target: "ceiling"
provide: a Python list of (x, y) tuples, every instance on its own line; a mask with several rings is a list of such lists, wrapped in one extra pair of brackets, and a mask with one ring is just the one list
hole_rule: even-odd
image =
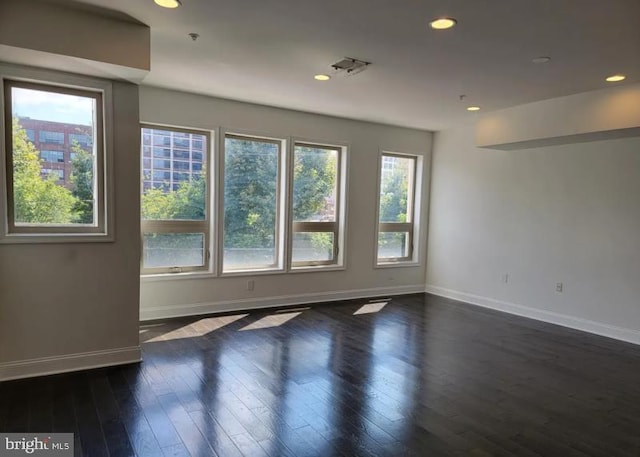
[[(299, 110), (430, 130), (440, 130), (474, 114), (465, 111), (467, 105), (480, 105), (483, 111), (607, 87), (604, 77), (614, 73), (627, 74), (625, 84), (640, 81), (640, 0), (322, 0), (317, 2), (294, 0), (182, 0), (183, 5), (174, 11), (157, 7), (152, 0), (81, 0), (87, 3), (123, 12), (151, 27), (152, 68), (144, 84)], [(346, 56), (373, 62), (365, 72), (347, 77), (336, 75), (328, 82), (316, 82), (312, 75), (332, 72), (330, 65)], [(431, 31), (427, 21), (440, 15), (457, 18), (458, 26), (446, 31)], [(545, 64), (532, 64), (533, 57), (550, 56), (552, 60)], [(201, 36), (195, 43), (187, 34), (196, 32)]]

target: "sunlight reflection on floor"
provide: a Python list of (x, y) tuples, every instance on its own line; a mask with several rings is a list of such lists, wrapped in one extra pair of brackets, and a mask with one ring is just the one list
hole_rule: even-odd
[(369, 303), (364, 305), (354, 312), (353, 315), (366, 314), (376, 313), (383, 309), (387, 305), (388, 301), (384, 301), (380, 302)]
[[(205, 318), (171, 331), (148, 340), (148, 342), (152, 342), (173, 340), (183, 338), (188, 338), (199, 337), (216, 330), (248, 316), (248, 314), (239, 314), (233, 315)], [(140, 331), (143, 333), (144, 329)]]
[(301, 312), (283, 312), (272, 315), (266, 316), (240, 329), (240, 331), (261, 329), (275, 327), (282, 325), (287, 322), (303, 313)]

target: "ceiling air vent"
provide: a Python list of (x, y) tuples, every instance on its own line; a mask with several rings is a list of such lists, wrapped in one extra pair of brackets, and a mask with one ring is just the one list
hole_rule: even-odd
[(347, 76), (352, 76), (361, 72), (365, 70), (371, 63), (353, 58), (346, 57), (330, 66), (337, 72), (342, 73)]

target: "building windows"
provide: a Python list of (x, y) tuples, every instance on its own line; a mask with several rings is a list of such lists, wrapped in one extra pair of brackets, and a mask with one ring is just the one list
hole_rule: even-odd
[(64, 163), (64, 151), (58, 151), (42, 150), (40, 153), (40, 157), (43, 162), (58, 163)]
[(167, 159), (148, 159), (149, 155), (143, 148), (142, 155), (142, 177), (143, 181), (141, 197), (143, 254), (142, 259), (142, 274), (205, 271), (209, 270), (210, 222), (209, 196), (210, 188), (207, 167), (208, 152), (210, 137), (208, 132), (149, 126), (142, 126), (142, 144), (171, 144), (171, 138), (197, 138), (200, 143), (198, 164), (202, 167), (202, 173), (176, 172), (173, 147), (168, 147)]
[(52, 176), (56, 181), (64, 181), (65, 174), (63, 169), (58, 169), (42, 168), (41, 171), (41, 176), (45, 179), (51, 179)]
[[(59, 235), (69, 235), (66, 241), (86, 241), (85, 235), (98, 242), (100, 236), (107, 237), (105, 194), (105, 165), (103, 111), (103, 95), (110, 90), (110, 84), (77, 78), (88, 83), (83, 89), (14, 80), (6, 77), (4, 81), (4, 101), (5, 119), (7, 200), (3, 202), (7, 215), (6, 222), (1, 235), (2, 241), (37, 242), (55, 241)], [(82, 160), (66, 161), (65, 156), (69, 157), (65, 142), (64, 126), (82, 123), (98, 141), (90, 148), (82, 151)], [(41, 144), (60, 144), (65, 150), (40, 149)], [(62, 131), (32, 128), (36, 125), (57, 125)], [(29, 125), (30, 133), (26, 130), (25, 125)]]
[(64, 138), (64, 132), (48, 131), (44, 130), (39, 132), (39, 142), (41, 143), (58, 144), (63, 145), (65, 141)]
[(281, 221), (281, 161), (284, 141), (228, 134), (224, 138), (224, 191), (223, 242), (223, 272), (278, 269), (282, 268), (281, 248), (282, 244)]
[(188, 181), (194, 177), (193, 171), (201, 171), (206, 155), (207, 141), (200, 139), (202, 132), (195, 133), (188, 131), (183, 131), (172, 129), (164, 129), (157, 127), (142, 127), (142, 159), (153, 159), (150, 167), (148, 161), (143, 161), (144, 186), (151, 188), (161, 188), (177, 190), (182, 182)]
[(296, 143), (294, 147), (293, 162), (292, 207), (292, 229), (291, 262), (293, 268), (321, 265), (334, 265), (338, 263), (340, 242), (341, 188), (342, 148), (301, 143)]
[(69, 143), (73, 144), (77, 143), (81, 147), (86, 149), (92, 147), (93, 140), (91, 136), (87, 134), (78, 134), (70, 133), (69, 136)]
[(379, 196), (377, 242), (377, 264), (382, 265), (403, 262), (415, 262), (417, 258), (415, 247), (415, 236), (418, 232), (418, 218), (416, 200), (416, 196), (419, 192), (417, 183), (420, 177), (418, 173), (419, 168), (419, 157), (406, 155), (394, 154), (384, 152), (381, 157), (379, 184)]

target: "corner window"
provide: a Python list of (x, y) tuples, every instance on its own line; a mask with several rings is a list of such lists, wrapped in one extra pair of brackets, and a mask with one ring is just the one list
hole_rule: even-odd
[[(209, 270), (210, 246), (209, 164), (210, 136), (208, 132), (152, 126), (142, 126), (142, 160), (141, 223), (143, 252), (141, 269), (143, 274), (176, 273)], [(158, 155), (161, 159), (155, 159)]]
[[(4, 79), (5, 148), (7, 196), (5, 203), (7, 216), (3, 236), (4, 242), (13, 237), (19, 241), (45, 241), (60, 240), (59, 235), (106, 235), (104, 124), (103, 90), (78, 89), (52, 85)], [(66, 134), (77, 131), (91, 138), (91, 146), (82, 148), (79, 144), (65, 141)]]
[(293, 268), (338, 264), (340, 243), (341, 189), (342, 148), (312, 144), (295, 143), (293, 158), (292, 220), (291, 264)]
[(223, 171), (224, 175), (223, 256), (223, 272), (282, 269), (281, 249), (282, 245), (281, 222), (281, 163), (283, 147), (283, 141), (279, 140), (227, 134), (224, 143), (224, 160)]
[(388, 153), (383, 153), (381, 157), (379, 183), (379, 197), (377, 247), (377, 265), (386, 265), (403, 262), (416, 262), (414, 246), (415, 235), (418, 231), (416, 209), (416, 187), (418, 167), (418, 157), (412, 156)]

